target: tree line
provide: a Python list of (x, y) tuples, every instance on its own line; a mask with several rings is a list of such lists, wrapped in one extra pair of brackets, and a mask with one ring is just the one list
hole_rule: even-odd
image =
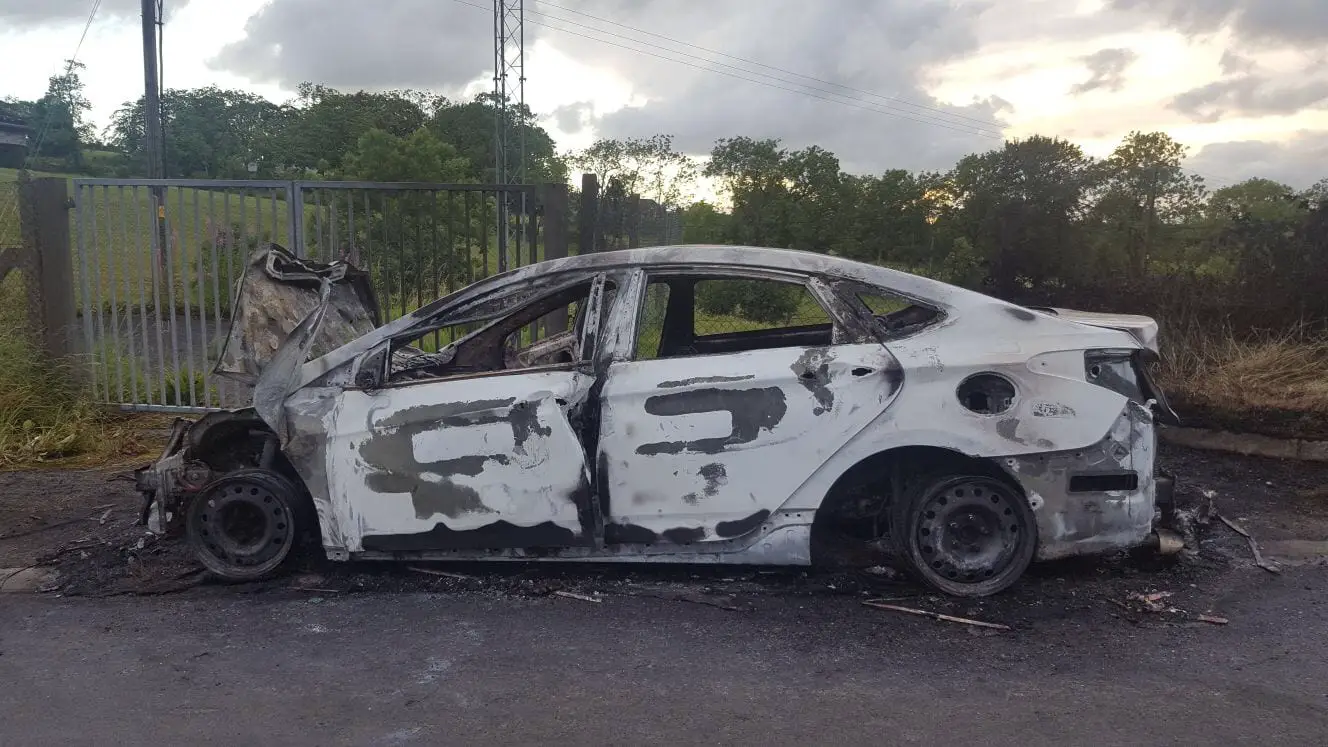
[[(565, 181), (572, 172), (595, 173), (602, 186), (601, 231), (622, 234), (627, 197), (638, 194), (653, 210), (679, 216), (683, 241), (785, 247), (898, 266), (1023, 302), (1184, 314), (1239, 323), (1277, 325), (1328, 320), (1328, 178), (1303, 191), (1260, 177), (1218, 187), (1185, 169), (1186, 147), (1164, 133), (1132, 132), (1105, 158), (1091, 158), (1075, 143), (1043, 135), (1011, 140), (989, 151), (966, 156), (946, 171), (890, 170), (876, 176), (847, 173), (834, 153), (817, 146), (793, 149), (776, 140), (736, 136), (718, 140), (705, 160), (680, 153), (668, 135), (600, 141), (581, 151), (562, 153), (528, 107), (507, 108), (527, 146), (528, 182)], [(462, 103), (420, 91), (346, 92), (306, 82), (291, 101), (277, 104), (249, 93), (212, 87), (166, 91), (162, 100), (167, 175), (192, 178), (353, 179), (384, 181), (492, 182), (493, 121), (498, 103), (488, 93)], [(146, 172), (142, 100), (124, 103), (101, 134), (88, 125), (78, 64), (52, 79), (47, 94), (36, 102), (0, 101), (0, 112), (46, 125), (37, 162), (103, 176), (140, 176)], [(694, 199), (697, 180), (702, 175), (718, 186), (722, 205)]]

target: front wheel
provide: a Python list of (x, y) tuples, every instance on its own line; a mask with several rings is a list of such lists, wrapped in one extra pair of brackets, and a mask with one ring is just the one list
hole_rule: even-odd
[(196, 495), (186, 510), (186, 535), (198, 559), (209, 571), (226, 580), (245, 581), (260, 579), (274, 572), (289, 556), (296, 537), (296, 506), (301, 494), (289, 480), (277, 473), (261, 469), (247, 469), (230, 473), (214, 481)]
[(1032, 561), (1037, 545), (1036, 519), (1026, 500), (1007, 484), (989, 477), (973, 475), (948, 475), (919, 481), (908, 491), (901, 511), (903, 520), (897, 523), (899, 545), (912, 571), (925, 583), (947, 594), (965, 597), (989, 596), (1008, 588), (1022, 575)]

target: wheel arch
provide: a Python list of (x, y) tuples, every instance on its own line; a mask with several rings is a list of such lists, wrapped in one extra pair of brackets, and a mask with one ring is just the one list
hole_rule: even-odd
[(313, 500), (303, 478), (282, 450), (278, 436), (252, 407), (238, 410), (213, 412), (203, 416), (190, 427), (186, 443), (189, 460), (205, 463), (212, 472), (209, 482), (231, 473), (248, 469), (267, 469), (280, 475), (291, 483), (299, 492), (300, 520), (313, 523), (311, 528), (317, 529)]
[[(1012, 488), (1022, 498), (1027, 499), (1026, 493), (1016, 479), (994, 459), (974, 456), (954, 448), (931, 445), (900, 445), (877, 451), (859, 459), (841, 472), (833, 482), (816, 508), (813, 521), (813, 533), (839, 525), (840, 530), (844, 522), (860, 521), (872, 515), (888, 516), (890, 504), (910, 477), (944, 473), (979, 475), (998, 480)], [(883, 527), (873, 527), (874, 532)]]

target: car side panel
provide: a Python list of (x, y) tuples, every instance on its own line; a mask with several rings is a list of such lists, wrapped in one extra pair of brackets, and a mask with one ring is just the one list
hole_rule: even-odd
[(603, 390), (599, 472), (610, 497), (605, 537), (609, 542), (686, 544), (723, 541), (755, 532), (805, 479), (869, 422), (886, 410), (900, 385), (898, 364), (879, 342), (808, 348), (785, 348), (706, 356), (613, 363)]
[(555, 370), (417, 384), (374, 391), (345, 390), (330, 416), (325, 455), (327, 505), (338, 529), (335, 539), (345, 551), (402, 551), (473, 547), (565, 546), (587, 542), (579, 511), (590, 498), (589, 472), (583, 447), (566, 414), (566, 408), (585, 398), (588, 378), (577, 371)]

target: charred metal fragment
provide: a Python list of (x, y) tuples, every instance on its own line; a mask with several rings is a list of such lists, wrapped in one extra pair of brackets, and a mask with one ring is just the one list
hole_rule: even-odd
[(297, 258), (276, 243), (251, 254), (240, 280), (234, 318), (215, 368), (216, 374), (252, 385), (285, 343), (300, 321), (307, 318), (320, 307), (329, 306), (335, 311), (323, 318), (300, 362), (325, 354), (347, 342), (373, 331), (379, 324), (379, 311), (367, 273), (342, 262), (323, 263)]
[(743, 519), (733, 521), (719, 522), (716, 527), (717, 536), (724, 538), (740, 537), (753, 531), (761, 525), (771, 515), (769, 510), (763, 509)]
[(678, 454), (689, 451), (710, 454), (720, 453), (727, 447), (751, 442), (757, 438), (761, 430), (772, 430), (783, 418), (787, 411), (786, 397), (783, 390), (776, 386), (756, 389), (734, 390), (709, 388), (648, 397), (645, 403), (645, 411), (652, 415), (667, 417), (713, 412), (729, 412), (732, 419), (732, 431), (727, 437), (699, 439), (692, 441), (658, 442), (642, 445), (635, 451), (642, 455)]

